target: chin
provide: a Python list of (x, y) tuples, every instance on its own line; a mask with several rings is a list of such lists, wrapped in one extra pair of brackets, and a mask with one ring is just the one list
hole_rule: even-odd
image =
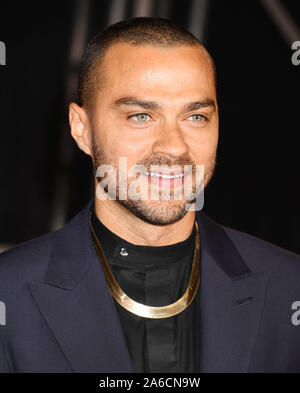
[(187, 212), (185, 208), (186, 202), (181, 200), (149, 201), (144, 201), (140, 200), (134, 201), (132, 200), (128, 201), (117, 201), (133, 213), (137, 217), (144, 221), (153, 225), (161, 225), (159, 226), (169, 225), (178, 221), (184, 217)]

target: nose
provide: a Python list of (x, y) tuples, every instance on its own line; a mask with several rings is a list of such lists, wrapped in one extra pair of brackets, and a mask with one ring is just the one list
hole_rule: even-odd
[(188, 153), (188, 146), (185, 141), (183, 133), (180, 129), (177, 124), (171, 123), (173, 124), (168, 124), (164, 123), (166, 124), (161, 124), (157, 130), (157, 134), (154, 142), (152, 148), (152, 152), (153, 154), (157, 153), (161, 153), (165, 155), (168, 155), (172, 157), (179, 157)]

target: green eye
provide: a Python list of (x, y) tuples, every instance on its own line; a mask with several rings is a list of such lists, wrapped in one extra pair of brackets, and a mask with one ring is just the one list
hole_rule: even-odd
[(196, 114), (192, 115), (188, 118), (194, 118), (191, 120), (197, 121), (195, 122), (199, 122), (203, 120), (204, 118), (204, 116), (200, 114)]
[(130, 117), (137, 119), (138, 122), (146, 122), (148, 119), (149, 115), (146, 113), (140, 113), (136, 114)]

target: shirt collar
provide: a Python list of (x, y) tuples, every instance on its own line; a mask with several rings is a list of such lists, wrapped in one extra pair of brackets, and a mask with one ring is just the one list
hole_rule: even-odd
[(91, 211), (91, 220), (93, 228), (100, 243), (108, 262), (113, 258), (116, 259), (124, 261), (122, 262), (130, 261), (131, 265), (135, 260), (139, 265), (141, 260), (147, 265), (151, 260), (151, 264), (158, 264), (175, 262), (184, 257), (193, 250), (195, 241), (195, 227), (194, 225), (193, 230), (188, 238), (181, 242), (165, 246), (153, 246), (135, 245), (118, 236), (110, 230), (100, 221), (95, 212), (94, 206), (93, 204)]

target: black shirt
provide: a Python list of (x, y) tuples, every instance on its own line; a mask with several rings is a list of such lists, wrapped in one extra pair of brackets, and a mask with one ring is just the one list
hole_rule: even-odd
[[(121, 289), (131, 298), (140, 303), (151, 306), (163, 306), (174, 302), (180, 298), (186, 290), (189, 281), (193, 259), (195, 240), (195, 226), (190, 236), (185, 240), (175, 244), (164, 246), (143, 246), (130, 243), (116, 235), (103, 225), (96, 215), (93, 206), (92, 211), (92, 225), (103, 250), (112, 272)], [(182, 312), (169, 318), (155, 319), (140, 317), (128, 311), (113, 300), (117, 309), (135, 372), (155, 373), (198, 372), (199, 368), (200, 334), (200, 293), (199, 288), (191, 304)]]

